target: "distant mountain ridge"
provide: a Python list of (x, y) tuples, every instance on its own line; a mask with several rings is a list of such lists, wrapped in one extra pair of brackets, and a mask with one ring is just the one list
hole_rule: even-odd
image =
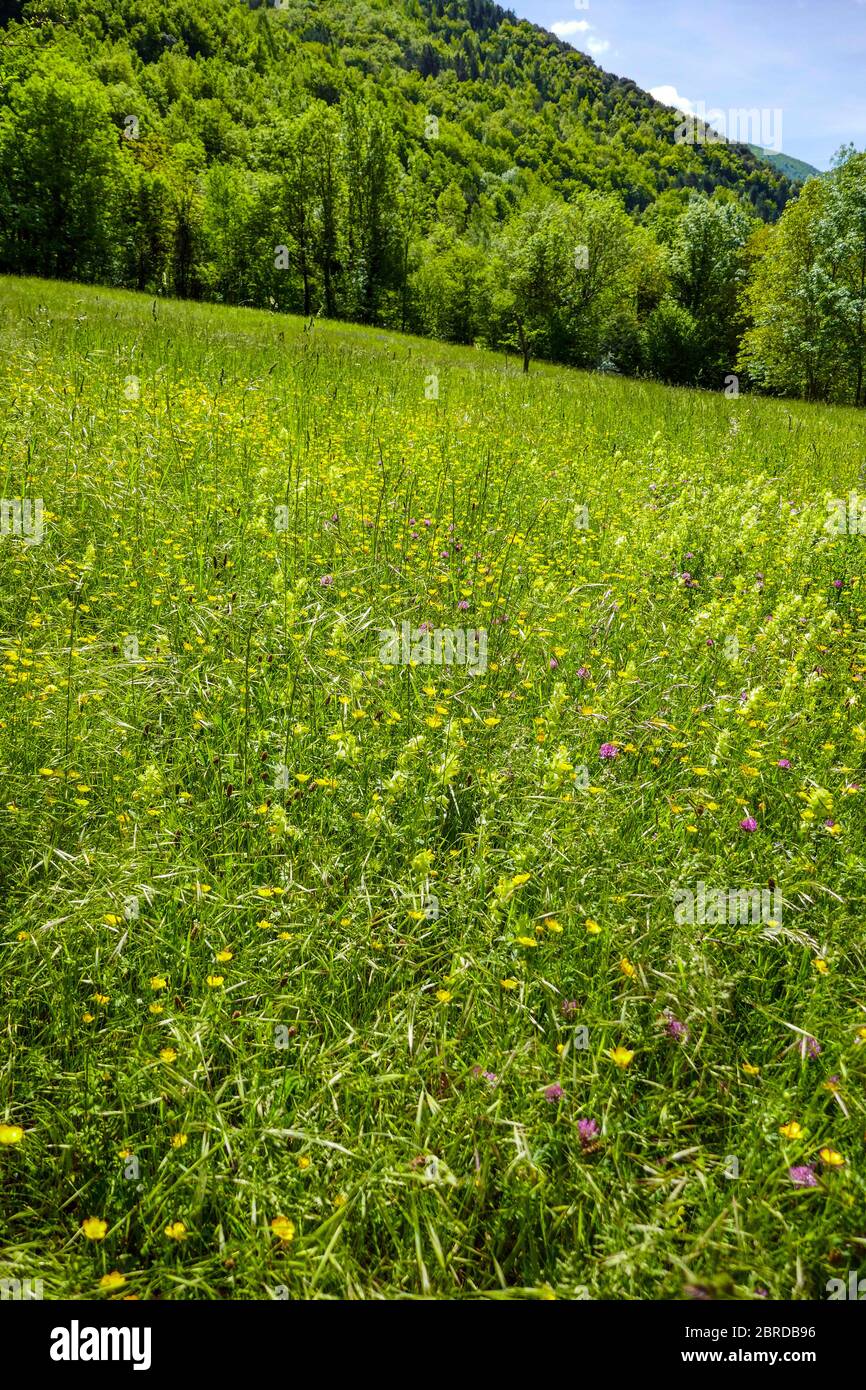
[(821, 171), (811, 164), (782, 152), (777, 152), (750, 144), (748, 147), (755, 157), (766, 162), (793, 181), (798, 182), (804, 182), (808, 178), (821, 176)]

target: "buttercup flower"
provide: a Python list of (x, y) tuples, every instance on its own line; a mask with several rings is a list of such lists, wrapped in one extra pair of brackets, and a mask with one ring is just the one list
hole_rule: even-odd
[(287, 1244), (293, 1240), (295, 1235), (295, 1225), (290, 1219), (281, 1215), (274, 1218), (271, 1222), (271, 1228), (274, 1233), (282, 1243)]
[(822, 1147), (819, 1152), (819, 1156), (823, 1164), (828, 1167), (842, 1167), (845, 1163), (845, 1158), (838, 1152), (830, 1147)]
[(617, 1067), (623, 1069), (629, 1066), (632, 1061), (635, 1054), (621, 1045), (613, 1049), (609, 1049), (607, 1054)]
[(784, 1137), (788, 1139), (793, 1140), (803, 1137), (805, 1132), (800, 1124), (796, 1121), (790, 1121), (779, 1128), (779, 1133)]

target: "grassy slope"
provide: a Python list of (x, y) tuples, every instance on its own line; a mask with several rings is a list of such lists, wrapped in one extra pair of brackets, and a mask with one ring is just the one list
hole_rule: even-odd
[[(25, 1128), (23, 1141), (0, 1148), (4, 1275), (43, 1277), (47, 1296), (99, 1296), (99, 1276), (117, 1268), (139, 1296), (540, 1296), (677, 1297), (690, 1279), (748, 1295), (823, 1297), (826, 1279), (861, 1261), (866, 1000), (862, 886), (862, 759), (860, 537), (825, 538), (825, 495), (844, 496), (857, 481), (863, 418), (848, 411), (680, 391), (539, 367), (527, 379), (488, 355), (368, 331), (134, 296), (44, 282), (0, 281), (4, 497), (42, 496), (47, 514), (41, 546), (0, 540), (2, 988), (1, 1121)], [(489, 629), (488, 672), (378, 665), (378, 629), (400, 619)], [(785, 893), (782, 923), (707, 927), (674, 923), (670, 884), (761, 887), (772, 877)], [(819, 1186), (795, 1190), (787, 1166), (815, 1161)], [(582, 1152), (575, 1123), (585, 1116), (602, 1127), (598, 1149)], [(80, 1226), (90, 1216), (109, 1222), (105, 1241), (87, 1242)], [(828, 1172), (816, 1156), (829, 1143), (847, 1162)], [(277, 1214), (296, 1225), (290, 1244), (269, 1230)], [(688, 1026), (687, 1041), (667, 1034), (665, 1008)], [(620, 1044), (636, 1055), (622, 1070), (606, 1054)], [(423, 915), (424, 887), (439, 900), (438, 920)], [(290, 790), (274, 789), (277, 765), (290, 768)], [(621, 746), (614, 763), (598, 759), (602, 741)], [(803, 1034), (819, 1039), (820, 1055), (800, 1054)], [(424, 399), (430, 373), (439, 376), (439, 402)], [(778, 1128), (794, 1119), (805, 1136), (788, 1141)]]

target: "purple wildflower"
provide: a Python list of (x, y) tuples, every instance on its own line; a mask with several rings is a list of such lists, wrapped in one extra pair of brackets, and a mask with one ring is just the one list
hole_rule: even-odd
[(618, 749), (612, 743), (603, 743), (599, 749), (599, 757), (604, 760), (614, 760), (618, 755)]
[(587, 679), (590, 674), (589, 668), (584, 666), (580, 666), (577, 671), (577, 677), (582, 680)]
[(816, 1038), (810, 1035), (805, 1038), (802, 1046), (808, 1051), (810, 1058), (815, 1058), (821, 1053), (822, 1049), (820, 1044)]
[(791, 765), (791, 761), (787, 758), (783, 758), (777, 761), (777, 766), (781, 769), (786, 770), (790, 769)]
[(598, 1124), (595, 1119), (589, 1118), (582, 1118), (578, 1120), (577, 1127), (580, 1140), (582, 1147), (584, 1147), (595, 1139), (600, 1132)]
[(553, 1083), (544, 1090), (544, 1096), (547, 1101), (551, 1103), (557, 1103), (564, 1095), (563, 1089), (559, 1083)]
[(814, 1169), (809, 1165), (797, 1165), (789, 1168), (788, 1173), (789, 1178), (795, 1187), (808, 1188), (817, 1186), (817, 1178)]
[(578, 1009), (578, 1004), (576, 1000), (564, 1000), (560, 1006), (561, 1012), (565, 1018), (572, 1018)]
[(739, 824), (742, 831), (749, 833), (756, 831), (758, 828), (758, 822), (752, 817), (745, 817)]
[(322, 587), (328, 587), (332, 586), (334, 581), (332, 575), (328, 574), (321, 576), (319, 582)]

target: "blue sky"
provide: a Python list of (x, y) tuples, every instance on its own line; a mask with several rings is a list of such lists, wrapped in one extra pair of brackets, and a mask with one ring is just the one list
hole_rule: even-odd
[(765, 112), (765, 143), (775, 148), (780, 133), (783, 151), (826, 170), (837, 147), (849, 141), (866, 149), (866, 0), (689, 0), (587, 0), (520, 0), (499, 0), (508, 9), (555, 32), (591, 56), (606, 70), (634, 80), (639, 86), (688, 111), (703, 101), (705, 110), (758, 109)]

